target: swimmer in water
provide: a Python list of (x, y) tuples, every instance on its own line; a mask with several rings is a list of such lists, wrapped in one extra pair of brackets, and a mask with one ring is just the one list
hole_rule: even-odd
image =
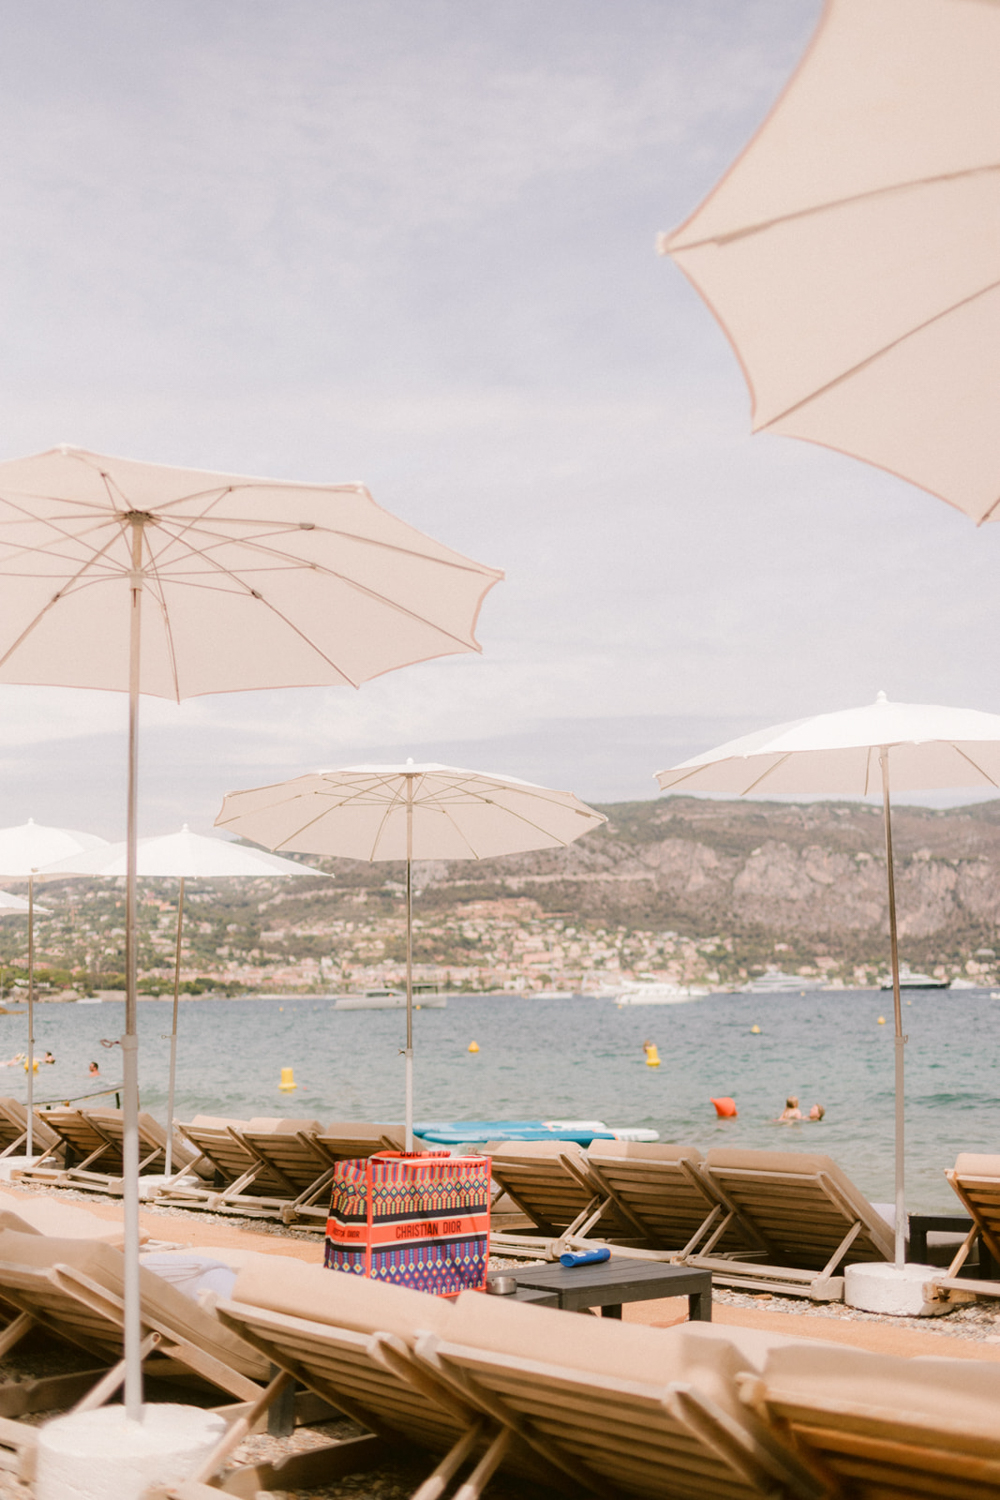
[(814, 1122), (819, 1122), (824, 1118), (825, 1112), (825, 1108), (820, 1104), (814, 1104), (810, 1109), (808, 1116), (808, 1120)]
[(786, 1107), (778, 1118), (778, 1123), (790, 1123), (795, 1121), (799, 1121), (803, 1118), (799, 1106), (799, 1100), (797, 1096), (788, 1096), (786, 1099)]
[(100, 1070), (97, 1061), (92, 1061), (89, 1066), (89, 1072), (90, 1076), (99, 1076)]

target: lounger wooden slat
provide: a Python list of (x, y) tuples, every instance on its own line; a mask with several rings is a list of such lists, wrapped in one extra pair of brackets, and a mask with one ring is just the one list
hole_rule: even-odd
[(741, 1377), (742, 1400), (774, 1425), (774, 1432), (831, 1480), (830, 1493), (861, 1500), (996, 1500), (1000, 1495), (1000, 1367), (984, 1362), (885, 1356), (839, 1347), (811, 1348), (806, 1341), (793, 1341), (769, 1352), (761, 1375)]
[(456, 1387), (498, 1421), (505, 1422), (546, 1461), (558, 1465), (583, 1493), (642, 1496), (654, 1500), (748, 1500), (752, 1496), (798, 1496), (820, 1500), (824, 1487), (778, 1444), (763, 1422), (743, 1423), (735, 1376), (754, 1371), (725, 1340), (694, 1338), (681, 1329), (665, 1331), (582, 1318), (526, 1305), (496, 1305), (497, 1300), (463, 1292), (444, 1331), (417, 1339), (416, 1354), (432, 1373), (454, 1380)]
[(713, 1254), (714, 1245), (687, 1257), (687, 1263), (711, 1270), (715, 1280), (724, 1284), (783, 1289), (818, 1300), (841, 1300), (843, 1293), (842, 1267), (845, 1263), (892, 1260), (894, 1252), (892, 1229), (830, 1158), (819, 1154), (722, 1149), (710, 1152), (700, 1170), (734, 1208), (762, 1249), (751, 1256)]

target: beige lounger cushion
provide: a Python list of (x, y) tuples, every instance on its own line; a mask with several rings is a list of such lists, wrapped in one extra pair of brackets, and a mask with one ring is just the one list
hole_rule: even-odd
[(293, 1133), (320, 1134), (324, 1128), (316, 1119), (291, 1119), (275, 1117), (254, 1117), (243, 1128), (249, 1132), (262, 1133)]
[[(124, 1235), (122, 1225), (105, 1220), (78, 1205), (39, 1195), (27, 1197), (0, 1192), (0, 1228), (64, 1238), (99, 1240), (120, 1248)], [(140, 1231), (140, 1241), (148, 1240), (148, 1234)]]
[(1000, 1490), (1000, 1365), (980, 1361), (884, 1356), (838, 1346), (818, 1350), (792, 1341), (768, 1355), (761, 1381), (744, 1385), (744, 1399), (789, 1422), (798, 1439), (819, 1452), (823, 1461), (847, 1481), (847, 1493), (880, 1496), (996, 1496)]
[(955, 1175), (959, 1177), (971, 1176), (1000, 1178), (1000, 1155), (969, 1153), (961, 1153), (957, 1156), (954, 1170)]
[[(144, 1317), (197, 1345), (226, 1365), (253, 1379), (259, 1380), (267, 1376), (267, 1362), (222, 1325), (216, 1317), (188, 1299), (155, 1274), (140, 1267), (140, 1294)], [(8, 1230), (0, 1234), (0, 1296), (3, 1290), (5, 1266), (45, 1272), (62, 1265), (96, 1283), (119, 1299), (124, 1295), (124, 1260), (121, 1252), (101, 1242), (18, 1233)]]
[(194, 1117), (192, 1121), (187, 1122), (191, 1128), (202, 1127), (213, 1129), (227, 1129), (231, 1128), (240, 1129), (248, 1128), (250, 1121), (228, 1117), (219, 1117), (199, 1114)]
[(263, 1257), (241, 1268), (232, 1295), (233, 1302), (356, 1332), (385, 1332), (411, 1338), (416, 1331), (443, 1332), (454, 1309), (443, 1299), (410, 1289), (374, 1282), (365, 1278), (298, 1262), (294, 1266), (283, 1264), (279, 1272), (267, 1265)]

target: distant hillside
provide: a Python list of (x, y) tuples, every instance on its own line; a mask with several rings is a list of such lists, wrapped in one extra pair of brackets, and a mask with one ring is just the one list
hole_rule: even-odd
[[(459, 982), (476, 984), (476, 974), (544, 973), (575, 985), (584, 969), (662, 970), (683, 978), (732, 983), (765, 966), (822, 971), (845, 983), (870, 983), (888, 964), (885, 863), (881, 809), (838, 803), (789, 804), (706, 801), (678, 797), (606, 806), (609, 823), (566, 849), (489, 861), (420, 862), (415, 869), (418, 961), (469, 972)], [(189, 882), (184, 962), (186, 973), (240, 988), (373, 982), (403, 961), (403, 865), (318, 861), (336, 880)], [(902, 806), (894, 816), (897, 891), (903, 959), (913, 966), (994, 979), (1000, 909), (1000, 800), (946, 813)], [(53, 983), (114, 984), (124, 967), (122, 883), (77, 880), (45, 887), (51, 916), (38, 919), (39, 962), (53, 970)], [(140, 965), (150, 984), (163, 984), (172, 973), (176, 888), (172, 882), (142, 881)], [(11, 920), (0, 926), (0, 963), (23, 968), (24, 924)]]
[[(881, 808), (841, 803), (785, 804), (676, 798), (604, 806), (610, 823), (564, 850), (474, 864), (422, 865), (419, 876), (425, 903), (529, 893), (544, 909), (611, 926), (667, 928), (695, 938), (731, 935), (748, 955), (759, 947), (773, 962), (774, 940), (787, 942), (792, 953), (826, 951), (839, 958), (884, 960), (887, 917), (884, 837)], [(1000, 800), (951, 812), (901, 806), (894, 814), (894, 853), (900, 933), (911, 963), (950, 962), (996, 944), (1000, 913)]]

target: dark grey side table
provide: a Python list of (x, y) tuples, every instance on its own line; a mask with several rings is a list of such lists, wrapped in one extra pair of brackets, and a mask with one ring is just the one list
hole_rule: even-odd
[(569, 1268), (557, 1264), (527, 1267), (506, 1272), (516, 1279), (519, 1287), (558, 1294), (558, 1307), (567, 1310), (602, 1307), (602, 1316), (621, 1319), (623, 1303), (679, 1296), (688, 1296), (689, 1316), (692, 1321), (712, 1321), (712, 1280), (710, 1271), (613, 1255), (611, 1259), (601, 1263)]

